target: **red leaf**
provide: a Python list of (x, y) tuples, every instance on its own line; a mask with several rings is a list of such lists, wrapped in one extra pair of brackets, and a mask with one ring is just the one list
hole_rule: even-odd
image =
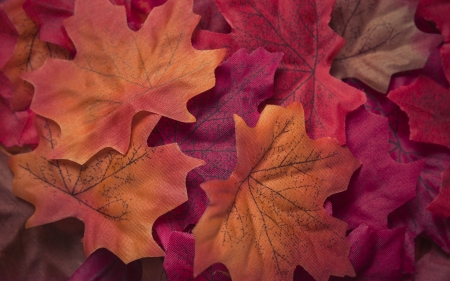
[(4, 11), (0, 9), (0, 51), (1, 49), (0, 56), (0, 69), (3, 68), (12, 55), (16, 44), (18, 39), (18, 33), (13, 24)]
[(64, 20), (73, 15), (75, 0), (26, 0), (23, 6), (23, 8), (29, 17), (38, 24), (39, 28), (40, 38), (45, 41), (61, 46), (69, 50), (73, 53), (75, 52), (75, 48), (72, 42), (68, 36), (63, 25)]
[(444, 217), (449, 217), (450, 215), (450, 168), (448, 169), (442, 173), (442, 184), (440, 188), (438, 196), (436, 197), (434, 201), (430, 203), (431, 204), (427, 206), (427, 210)]
[(360, 92), (336, 79), (329, 74), (331, 62), (343, 44), (343, 40), (332, 31), (328, 25), (333, 5), (335, 0), (323, 0), (319, 1), (303, 0), (260, 1), (256, 0), (217, 0), (219, 9), (232, 28), (232, 32), (229, 36), (210, 32), (198, 32), (195, 42), (197, 47), (204, 49), (222, 47), (230, 47), (229, 54), (233, 53), (238, 49), (243, 47), (252, 50), (261, 46), (272, 52), (283, 52), (284, 56), (275, 78), (275, 96), (272, 102), (285, 106), (294, 101), (301, 101), (305, 110), (306, 128), (309, 135), (314, 138), (318, 138), (327, 136), (336, 137), (341, 144), (345, 144), (345, 117), (347, 113), (355, 109), (365, 101), (365, 96)]
[(230, 175), (236, 164), (235, 139), (233, 112), (243, 117), (246, 122), (253, 126), (259, 118), (258, 106), (261, 102), (273, 95), (273, 77), (277, 66), (281, 59), (282, 54), (278, 53), (272, 54), (260, 48), (250, 54), (244, 49), (238, 51), (224, 63), (216, 69), (216, 86), (211, 90), (193, 98), (188, 105), (188, 109), (199, 120), (195, 123), (182, 123), (166, 118), (162, 118), (157, 127), (163, 143), (170, 143), (177, 142), (184, 153), (190, 156), (205, 160), (207, 164), (192, 171), (188, 176), (187, 182), (189, 201), (160, 219), (155, 226), (164, 246), (169, 238), (171, 230), (183, 231), (191, 224), (195, 224), (203, 213), (207, 205), (207, 199), (199, 184), (207, 180), (218, 179), (225, 179)]
[(416, 141), (425, 142), (443, 145), (450, 148), (450, 91), (442, 87), (426, 76), (419, 76), (419, 79), (412, 85), (401, 87), (389, 93), (388, 98), (400, 106), (400, 108), (408, 114), (410, 129), (410, 139)]
[(405, 226), (406, 230), (404, 268), (408, 273), (414, 271), (414, 257), (415, 253), (414, 244), (414, 238), (422, 232), (432, 239), (446, 251), (450, 253), (450, 227), (445, 219), (426, 210), (426, 206), (437, 196), (441, 182), (441, 172), (450, 166), (450, 150), (441, 146), (410, 141), (409, 136), (408, 117), (393, 102), (372, 90), (365, 88), (368, 99), (365, 107), (370, 111), (388, 117), (389, 123), (389, 146), (392, 158), (400, 163), (408, 163), (424, 159), (426, 163), (419, 177), (416, 189), (416, 197), (393, 212), (389, 217), (389, 227), (398, 227)]
[(444, 252), (436, 245), (432, 245), (431, 250), (427, 253), (420, 259), (416, 263), (417, 268), (417, 272), (415, 275), (415, 281), (427, 281), (431, 280), (436, 281), (447, 281), (450, 275), (450, 255)]
[(387, 122), (387, 118), (368, 113), (363, 107), (349, 114), (346, 125), (347, 131), (347, 146), (356, 158), (362, 162), (361, 169), (354, 174), (346, 191), (330, 197), (333, 204), (334, 216), (347, 222), (350, 228), (354, 228), (363, 223), (375, 229), (387, 229), (387, 218), (390, 213), (408, 201), (415, 197), (415, 189), (418, 177), (425, 163), (423, 160), (409, 164), (399, 164), (390, 157), (388, 140), (389, 136), (389, 130)]
[(124, 280), (131, 281), (140, 281), (142, 274), (142, 267), (139, 261), (135, 261), (125, 265), (119, 258), (107, 250), (102, 248), (101, 248), (88, 257), (87, 259), (70, 278), (69, 281), (120, 281)]

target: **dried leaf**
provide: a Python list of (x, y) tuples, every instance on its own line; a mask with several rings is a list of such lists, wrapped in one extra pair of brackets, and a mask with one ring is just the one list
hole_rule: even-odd
[(34, 90), (31, 84), (23, 80), (21, 76), (26, 72), (32, 71), (38, 69), (43, 65), (48, 57), (69, 59), (69, 52), (61, 47), (40, 40), (38, 27), (35, 24), (26, 14), (22, 7), (24, 0), (9, 0), (0, 2), (0, 9), (4, 11), (11, 21), (15, 28), (18, 35), (17, 42), (14, 52), (5, 65), (0, 69), (12, 83), (14, 88), (14, 95), (11, 108), (15, 111), (25, 111), (30, 105)]
[(375, 229), (387, 229), (387, 217), (393, 211), (415, 197), (416, 186), (419, 175), (425, 163), (423, 160), (408, 164), (399, 164), (392, 159), (389, 152), (389, 131), (387, 118), (369, 113), (363, 107), (349, 114), (346, 125), (347, 131), (347, 141), (348, 147), (352, 153), (362, 164), (361, 169), (354, 174), (346, 191), (330, 197), (333, 204), (334, 216), (348, 223), (352, 229), (363, 223)]
[(400, 108), (408, 114), (410, 128), (410, 139), (416, 141), (425, 142), (443, 145), (450, 148), (450, 91), (442, 87), (429, 78), (421, 75), (418, 80), (412, 85), (401, 87), (389, 93), (388, 98), (400, 106)]
[(340, 147), (336, 141), (328, 138), (313, 141), (306, 135), (303, 108), (299, 103), (293, 103), (285, 109), (277, 106), (266, 105), (255, 128), (248, 128), (242, 118), (235, 116), (238, 163), (228, 180), (209, 181), (201, 185), (211, 202), (206, 211), (193, 231), (196, 240), (194, 267), (194, 277), (214, 263), (221, 262), (227, 267), (233, 280), (288, 280), (292, 278), (295, 267), (299, 264), (318, 281), (328, 280), (330, 275), (344, 276), (349, 275), (354, 276), (354, 272), (348, 257), (350, 245), (345, 236), (347, 224), (328, 215), (323, 207), (325, 199), (330, 195), (346, 189), (351, 175), (360, 165), (347, 148)]
[(421, 68), (425, 65), (428, 56), (432, 49), (442, 41), (441, 35), (423, 33), (414, 24), (414, 16), (419, 0), (402, 0), (398, 1), (384, 0), (337, 0), (334, 8), (330, 26), (341, 36), (345, 39), (346, 43), (334, 60), (331, 70), (332, 75), (340, 79), (345, 78), (357, 78), (377, 91), (386, 93), (388, 89), (390, 78), (394, 73)]
[[(84, 163), (97, 152), (106, 147), (110, 147), (123, 154), (127, 151), (130, 141), (131, 119), (138, 111), (147, 111), (185, 122), (192, 122), (196, 119), (186, 110), (186, 102), (194, 96), (214, 86), (215, 81), (213, 71), (224, 55), (224, 50), (198, 51), (191, 46), (191, 34), (200, 18), (192, 13), (192, 0), (170, 1), (163, 5), (154, 9), (142, 28), (137, 33), (128, 28), (122, 7), (117, 7), (104, 0), (80, 0), (75, 7), (75, 15), (65, 21), (66, 30), (76, 46), (77, 54), (73, 61), (50, 60), (40, 69), (25, 77), (35, 85), (36, 94), (31, 108), (38, 114), (53, 120), (61, 127), (61, 142), (47, 157), (54, 159), (67, 159), (79, 163)], [(98, 17), (95, 11), (102, 11), (102, 16)]]
[(218, 7), (233, 30), (229, 35), (203, 31), (199, 31), (194, 40), (197, 47), (203, 49), (222, 47), (229, 47), (229, 55), (241, 48), (253, 50), (261, 46), (271, 52), (283, 52), (284, 56), (277, 73), (275, 80), (275, 95), (271, 102), (277, 104), (285, 106), (294, 101), (300, 101), (305, 108), (306, 129), (309, 135), (314, 138), (327, 137), (336, 137), (340, 144), (345, 144), (345, 118), (347, 113), (357, 108), (365, 102), (365, 96), (359, 91), (332, 77), (329, 73), (331, 62), (343, 44), (342, 39), (335, 34), (328, 25), (334, 0), (313, 1), (309, 0), (282, 0), (278, 1), (240, 0), (217, 0)]
[(244, 48), (238, 51), (224, 63), (216, 69), (217, 82), (214, 88), (192, 99), (189, 103), (188, 108), (198, 120), (196, 123), (181, 123), (163, 117), (154, 131), (158, 131), (163, 143), (178, 143), (182, 151), (190, 156), (204, 160), (207, 163), (188, 174), (187, 183), (189, 201), (161, 218), (154, 227), (164, 247), (172, 231), (187, 231), (189, 226), (196, 224), (207, 207), (208, 199), (199, 185), (205, 181), (216, 179), (227, 179), (236, 165), (235, 139), (233, 113), (242, 116), (247, 123), (252, 125), (256, 124), (259, 116), (258, 105), (273, 95), (273, 82), (275, 71), (282, 57), (280, 53), (270, 53), (260, 48), (249, 54)]
[(161, 256), (165, 254), (153, 239), (151, 230), (154, 222), (158, 217), (186, 201), (185, 179), (188, 172), (202, 163), (202, 161), (183, 155), (176, 144), (168, 145), (150, 149), (145, 145), (148, 134), (160, 118), (156, 114), (142, 113), (136, 115), (131, 139), (132, 143), (126, 155), (122, 155), (111, 149), (104, 149), (82, 166), (67, 160), (48, 160), (45, 156), (60, 142), (58, 128), (56, 124), (42, 118), (36, 119), (40, 135), (40, 143), (35, 151), (10, 157), (10, 166), (15, 176), (13, 191), (17, 196), (35, 205), (36, 210), (25, 226), (31, 227), (53, 222), (68, 217), (76, 217), (85, 223), (84, 249), (87, 256), (102, 246), (115, 254), (124, 262), (128, 263), (139, 258), (150, 256)]

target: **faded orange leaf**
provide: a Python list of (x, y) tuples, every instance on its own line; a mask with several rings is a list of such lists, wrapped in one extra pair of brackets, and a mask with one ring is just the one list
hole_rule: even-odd
[(215, 83), (214, 70), (225, 54), (225, 50), (198, 51), (194, 49), (191, 43), (191, 36), (200, 18), (192, 12), (192, 0), (169, 0), (163, 5), (153, 9), (141, 29), (136, 32), (128, 29), (124, 7), (113, 6), (108, 0), (81, 0), (76, 2), (74, 16), (64, 22), (69, 37), (73, 40), (77, 53), (73, 61), (49, 60), (41, 69), (26, 76), (35, 86), (36, 94), (31, 107), (36, 113), (56, 121), (61, 128), (62, 135), (60, 143), (47, 157), (55, 159), (68, 159), (82, 164), (97, 152), (106, 147), (110, 147), (123, 154), (127, 151), (132, 118), (138, 111), (147, 111), (162, 115), (182, 122), (194, 122), (195, 118), (187, 111), (186, 104), (189, 99), (213, 87)]
[(158, 217), (186, 201), (187, 195), (185, 184), (187, 173), (204, 162), (184, 155), (176, 144), (165, 145), (152, 149), (146, 146), (147, 137), (159, 119), (158, 115), (143, 112), (135, 115), (130, 148), (125, 156), (111, 149), (104, 149), (82, 166), (68, 160), (48, 160), (45, 156), (60, 142), (58, 125), (39, 116), (36, 122), (40, 136), (40, 143), (35, 151), (10, 157), (9, 166), (14, 174), (13, 191), (15, 195), (33, 204), (36, 208), (32, 217), (26, 222), (26, 227), (32, 227), (56, 221), (68, 217), (76, 217), (85, 223), (84, 249), (87, 256), (99, 248), (106, 248), (115, 254), (126, 263), (143, 257), (160, 256), (165, 254), (152, 238), (152, 225)]
[(347, 224), (327, 214), (323, 207), (325, 199), (332, 194), (345, 190), (353, 173), (360, 165), (347, 148), (340, 147), (336, 139), (325, 138), (310, 140), (305, 131), (304, 111), (300, 103), (293, 103), (286, 108), (270, 105), (266, 106), (255, 128), (249, 128), (240, 117), (235, 116), (238, 164), (227, 181), (210, 181), (201, 185), (207, 194), (210, 201), (208, 208), (193, 231), (196, 243), (195, 250), (194, 274), (198, 275), (213, 263), (224, 263), (230, 271), (232, 280), (263, 280), (292, 280), (295, 267), (299, 264), (318, 281), (327, 281), (330, 275), (342, 276), (355, 274), (349, 259), (350, 244), (345, 235)]
[(424, 67), (426, 61), (431, 50), (443, 41), (440, 35), (423, 33), (417, 28), (414, 21), (414, 16), (419, 0), (337, 0), (333, 11), (330, 26), (347, 41), (334, 60), (331, 69), (331, 74), (337, 78), (356, 78), (378, 91), (386, 94), (390, 81), (391, 75), (395, 73)]
[(12, 108), (16, 111), (22, 111), (27, 109), (30, 105), (34, 90), (32, 85), (21, 78), (23, 73), (35, 70), (42, 66), (48, 57), (69, 59), (70, 55), (69, 51), (61, 47), (54, 44), (39, 40), (39, 31), (37, 26), (26, 14), (22, 7), (25, 0), (7, 0), (0, 2), (0, 10), (3, 10), (11, 21), (18, 33), (18, 39), (13, 54), (6, 64), (1, 70), (12, 83), (14, 87), (14, 94), (12, 102)]

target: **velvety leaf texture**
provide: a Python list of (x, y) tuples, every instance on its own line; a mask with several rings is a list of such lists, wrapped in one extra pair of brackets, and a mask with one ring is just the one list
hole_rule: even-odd
[(194, 276), (199, 274), (213, 263), (220, 262), (226, 265), (233, 280), (291, 280), (296, 266), (300, 265), (319, 281), (328, 280), (330, 275), (355, 275), (348, 257), (350, 246), (345, 236), (346, 223), (332, 217), (327, 214), (323, 207), (325, 199), (330, 195), (346, 189), (351, 175), (360, 165), (347, 148), (340, 147), (336, 141), (328, 138), (312, 141), (306, 134), (304, 124), (305, 120), (302, 106), (298, 103), (294, 103), (285, 108), (267, 105), (254, 129), (247, 126), (241, 117), (235, 116), (238, 163), (236, 168), (227, 180), (209, 181), (201, 185), (210, 199), (210, 204), (193, 231), (195, 242)]

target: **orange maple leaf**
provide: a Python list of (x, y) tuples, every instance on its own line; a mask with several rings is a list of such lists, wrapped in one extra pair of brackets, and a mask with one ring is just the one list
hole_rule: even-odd
[(22, 111), (27, 109), (30, 105), (33, 95), (34, 90), (32, 85), (21, 78), (21, 74), (35, 70), (42, 66), (47, 58), (51, 57), (56, 58), (69, 59), (70, 55), (69, 51), (57, 45), (39, 40), (39, 31), (37, 26), (26, 14), (22, 7), (25, 0), (9, 0), (4, 2), (0, 3), (0, 9), (5, 12), (17, 31), (18, 35), (17, 42), (13, 53), (6, 64), (0, 69), (12, 83), (14, 87), (14, 94), (12, 102), (12, 109), (16, 111)]
[(15, 195), (33, 204), (36, 208), (35, 212), (26, 224), (26, 228), (56, 221), (68, 217), (76, 217), (85, 223), (84, 248), (87, 256), (99, 248), (107, 248), (126, 263), (143, 257), (164, 255), (163, 251), (152, 238), (152, 225), (158, 217), (188, 200), (185, 184), (187, 173), (204, 162), (184, 155), (175, 143), (154, 148), (147, 147), (146, 142), (148, 135), (160, 118), (158, 115), (143, 112), (136, 115), (133, 121), (133, 128), (130, 148), (125, 156), (111, 149), (104, 149), (82, 166), (68, 160), (49, 160), (45, 157), (59, 142), (59, 130), (57, 124), (38, 116), (36, 122), (40, 135), (40, 143), (36, 150), (29, 153), (10, 157), (9, 165), (14, 174), (13, 191)]
[(150, 111), (182, 122), (194, 122), (195, 118), (187, 111), (186, 104), (189, 99), (214, 86), (215, 82), (214, 70), (225, 55), (225, 50), (198, 51), (194, 49), (191, 43), (191, 35), (200, 18), (192, 12), (192, 0), (170, 0), (160, 7), (154, 8), (141, 29), (135, 32), (128, 28), (124, 8), (113, 5), (106, 0), (81, 0), (76, 2), (74, 16), (65, 21), (65, 27), (77, 50), (77, 54), (73, 61), (49, 60), (41, 69), (26, 76), (29, 81), (35, 85), (36, 94), (31, 107), (35, 112), (57, 122), (61, 128), (61, 142), (47, 157), (54, 159), (68, 159), (82, 164), (98, 151), (108, 146), (123, 154), (127, 151), (132, 118), (138, 111)]
[(328, 280), (330, 275), (345, 276), (356, 276), (348, 257), (351, 246), (345, 236), (347, 224), (327, 214), (323, 207), (325, 199), (330, 195), (345, 190), (353, 173), (360, 165), (347, 148), (341, 147), (335, 139), (326, 138), (311, 140), (306, 134), (303, 108), (300, 103), (293, 103), (285, 109), (278, 106), (266, 106), (255, 128), (248, 128), (241, 117), (235, 116), (238, 162), (234, 171), (227, 181), (210, 181), (201, 185), (207, 194), (210, 201), (208, 208), (193, 231), (196, 243), (195, 250), (194, 275), (197, 275), (214, 263), (221, 262), (227, 266), (233, 280), (292, 280), (295, 267), (299, 264), (318, 281)]

